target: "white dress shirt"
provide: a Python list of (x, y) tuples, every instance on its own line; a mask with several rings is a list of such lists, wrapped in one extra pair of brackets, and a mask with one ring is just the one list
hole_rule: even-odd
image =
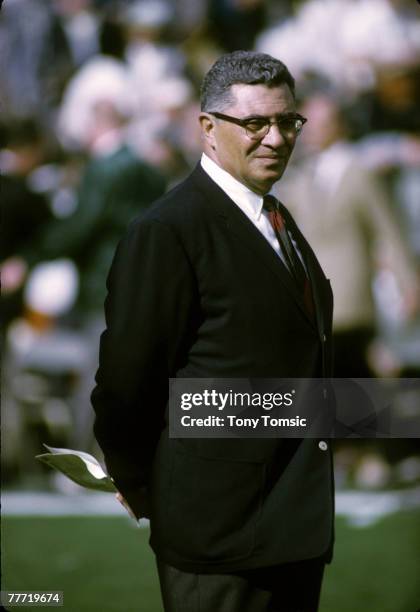
[[(204, 170), (210, 177), (229, 197), (243, 212), (266, 239), (287, 267), (286, 262), (273, 228), (270, 222), (267, 211), (263, 210), (263, 196), (256, 194), (230, 174), (224, 170), (203, 152), (201, 159), (201, 165)], [(289, 231), (289, 234), (294, 246), (304, 266), (305, 266), (300, 252)]]

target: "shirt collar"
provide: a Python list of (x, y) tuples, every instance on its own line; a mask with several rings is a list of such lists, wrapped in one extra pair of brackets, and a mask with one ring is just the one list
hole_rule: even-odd
[(201, 166), (214, 181), (240, 208), (257, 220), (260, 218), (263, 207), (263, 197), (252, 191), (236, 179), (229, 173), (223, 169), (207, 155), (203, 153), (201, 159)]

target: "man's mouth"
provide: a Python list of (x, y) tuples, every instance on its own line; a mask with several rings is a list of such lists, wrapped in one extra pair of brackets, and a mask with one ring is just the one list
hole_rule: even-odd
[(275, 161), (280, 162), (280, 161), (284, 161), (286, 158), (285, 156), (269, 155), (265, 155), (263, 156), (257, 156), (257, 159), (262, 159)]
[(264, 159), (268, 161), (277, 162), (284, 162), (286, 159), (286, 157), (282, 155), (258, 155), (257, 159)]

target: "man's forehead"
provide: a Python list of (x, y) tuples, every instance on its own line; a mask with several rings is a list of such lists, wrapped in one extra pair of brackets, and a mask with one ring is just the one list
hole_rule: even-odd
[(263, 84), (235, 84), (231, 86), (232, 103), (228, 108), (233, 108), (240, 109), (249, 113), (262, 113), (264, 109), (268, 112), (275, 114), (291, 111), (295, 109), (295, 102), (294, 97), (288, 85), (284, 84), (269, 87)]

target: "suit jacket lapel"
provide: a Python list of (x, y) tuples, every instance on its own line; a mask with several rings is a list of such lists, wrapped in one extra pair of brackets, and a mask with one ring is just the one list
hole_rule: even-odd
[[(241, 210), (228, 196), (207, 174), (198, 164), (192, 175), (193, 180), (205, 197), (213, 213), (223, 218), (230, 232), (243, 242), (246, 247), (251, 249), (259, 258), (276, 276), (287, 290), (293, 297), (306, 318), (312, 325), (314, 324), (307, 312), (303, 297), (285, 265), (265, 238)], [(308, 256), (308, 270), (311, 270), (311, 258)], [(317, 313), (321, 306), (316, 304)]]

